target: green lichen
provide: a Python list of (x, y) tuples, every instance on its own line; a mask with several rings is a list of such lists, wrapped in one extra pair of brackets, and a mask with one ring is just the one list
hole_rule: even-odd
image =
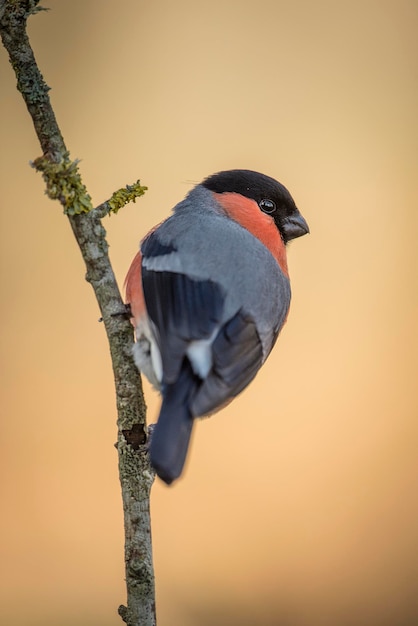
[(126, 185), (126, 187), (120, 189), (113, 193), (111, 197), (107, 202), (109, 209), (109, 213), (112, 212), (116, 214), (121, 208), (131, 201), (135, 202), (137, 198), (142, 196), (148, 188), (141, 185), (139, 179), (137, 182), (132, 185)]
[(82, 182), (78, 169), (78, 160), (71, 161), (68, 153), (65, 153), (59, 162), (54, 162), (44, 156), (37, 158), (33, 163), (34, 168), (42, 173), (43, 178), (46, 184), (46, 195), (53, 200), (58, 199), (64, 207), (64, 213), (71, 216), (89, 212), (93, 208), (90, 195), (88, 194), (85, 186)]

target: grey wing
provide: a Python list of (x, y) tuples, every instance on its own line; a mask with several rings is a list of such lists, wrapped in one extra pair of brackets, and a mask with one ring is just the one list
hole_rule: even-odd
[(223, 311), (224, 297), (222, 288), (215, 282), (210, 280), (193, 279), (181, 272), (147, 268), (147, 261), (151, 258), (166, 255), (169, 249), (167, 244), (161, 244), (157, 232), (153, 232), (142, 244), (141, 251), (143, 255), (142, 278), (143, 289), (148, 315), (153, 324), (158, 345), (161, 354), (163, 370), (163, 384), (173, 383), (178, 376), (190, 342), (209, 338), (220, 323)]
[(257, 373), (263, 361), (263, 352), (261, 342), (254, 321), (242, 311), (238, 311), (233, 318), (223, 325), (213, 343), (212, 348), (213, 365), (211, 370), (198, 388), (191, 404), (191, 411), (194, 416), (203, 416), (215, 410), (240, 393), (253, 379)]

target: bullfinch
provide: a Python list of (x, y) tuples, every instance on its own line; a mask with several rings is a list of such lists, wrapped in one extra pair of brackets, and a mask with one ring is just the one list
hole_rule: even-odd
[(168, 485), (179, 477), (184, 465), (195, 418), (211, 414), (224, 406), (242, 391), (253, 379), (269, 354), (287, 317), (291, 295), (286, 254), (286, 243), (309, 232), (308, 226), (287, 189), (273, 178), (250, 170), (230, 170), (214, 174), (193, 188), (183, 200), (174, 207), (172, 215), (152, 230), (142, 241), (126, 277), (126, 300), (130, 307), (136, 334), (134, 357), (137, 367), (162, 394), (161, 411), (150, 442), (150, 461), (158, 476)]

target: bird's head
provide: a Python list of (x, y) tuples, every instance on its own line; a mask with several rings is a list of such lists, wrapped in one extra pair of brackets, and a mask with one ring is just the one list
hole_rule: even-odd
[(255, 201), (262, 212), (272, 217), (280, 233), (282, 240), (286, 244), (291, 240), (309, 233), (309, 228), (306, 221), (298, 210), (294, 201), (288, 190), (278, 181), (266, 175), (251, 170), (238, 169), (219, 172), (211, 175), (202, 182), (202, 186), (213, 192), (220, 194), (227, 193), (236, 193)]

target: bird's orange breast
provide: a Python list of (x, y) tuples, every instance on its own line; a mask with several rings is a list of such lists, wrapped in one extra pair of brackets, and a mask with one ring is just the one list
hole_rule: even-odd
[(245, 197), (240, 194), (231, 192), (221, 193), (213, 192), (217, 201), (224, 209), (229, 217), (240, 224), (260, 240), (269, 250), (275, 258), (284, 274), (288, 277), (288, 271), (286, 251), (285, 245), (281, 237), (278, 229), (272, 217), (262, 212), (255, 200)]
[(137, 323), (144, 314), (146, 310), (142, 284), (142, 271), (141, 273), (142, 257), (141, 252), (139, 252), (135, 255), (125, 280), (126, 294), (126, 302), (130, 304), (132, 316)]

